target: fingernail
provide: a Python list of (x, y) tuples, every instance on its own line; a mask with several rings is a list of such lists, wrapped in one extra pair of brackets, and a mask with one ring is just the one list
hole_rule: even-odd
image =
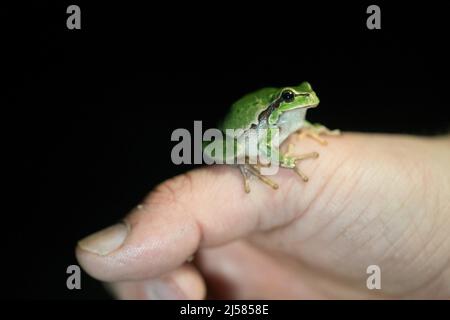
[(118, 223), (88, 236), (78, 242), (80, 248), (89, 252), (103, 256), (107, 255), (117, 249), (122, 245), (126, 238), (128, 233), (128, 226), (124, 223)]
[(186, 299), (186, 298), (179, 288), (177, 288), (175, 284), (171, 284), (165, 281), (159, 280), (153, 280), (145, 285), (145, 291), (147, 299), (154, 300), (182, 300)]

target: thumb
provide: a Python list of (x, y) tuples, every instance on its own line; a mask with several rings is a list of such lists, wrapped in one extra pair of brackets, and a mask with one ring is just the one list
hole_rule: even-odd
[[(80, 241), (76, 251), (77, 257), (82, 267), (93, 277), (106, 281), (134, 280), (152, 278), (172, 270), (181, 265), (200, 248), (220, 245), (245, 236), (255, 231), (268, 230), (287, 223), (306, 207), (324, 182), (324, 175), (334, 170), (332, 163), (337, 163), (335, 153), (337, 149), (319, 146), (316, 142), (304, 140), (302, 152), (324, 151), (319, 159), (308, 159), (301, 163), (303, 172), (310, 174), (310, 181), (306, 184), (291, 170), (281, 169), (276, 176), (270, 177), (281, 186), (275, 191), (255, 178), (251, 180), (251, 194), (244, 193), (243, 178), (237, 168), (221, 165), (194, 170), (165, 181), (149, 194), (146, 199), (126, 216), (123, 223), (107, 228)], [(331, 145), (340, 140), (334, 139)]]

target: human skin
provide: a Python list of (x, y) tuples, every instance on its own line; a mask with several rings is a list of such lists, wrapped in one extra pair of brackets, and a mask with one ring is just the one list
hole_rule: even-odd
[[(93, 277), (105, 282), (118, 299), (191, 299), (216, 298), (243, 299), (330, 299), (403, 298), (450, 299), (450, 136), (434, 137), (419, 137), (400, 135), (344, 133), (341, 137), (327, 137), (328, 145), (324, 147), (309, 139), (290, 140), (295, 143), (294, 151), (299, 154), (315, 151), (320, 153), (320, 158), (301, 161), (300, 166), (310, 179), (306, 184), (291, 170), (283, 169), (273, 178), (281, 186), (275, 191), (256, 179), (251, 181), (251, 194), (244, 193), (240, 171), (225, 165), (201, 168), (163, 182), (138, 206), (124, 218), (125, 224), (115, 226), (80, 241), (75, 251), (80, 265)], [(370, 264), (381, 268), (381, 289), (369, 290), (366, 284)], [(189, 263), (188, 258), (194, 254), (195, 260)]]

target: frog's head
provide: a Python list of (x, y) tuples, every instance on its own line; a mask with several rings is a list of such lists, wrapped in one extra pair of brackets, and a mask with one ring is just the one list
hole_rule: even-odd
[(316, 94), (312, 89), (311, 85), (307, 82), (304, 82), (299, 85), (294, 87), (288, 87), (280, 89), (278, 93), (275, 96), (276, 102), (278, 103), (278, 107), (272, 112), (269, 118), (269, 123), (273, 124), (276, 123), (281, 114), (288, 111), (296, 109), (300, 109), (313, 108), (319, 104), (319, 100)]

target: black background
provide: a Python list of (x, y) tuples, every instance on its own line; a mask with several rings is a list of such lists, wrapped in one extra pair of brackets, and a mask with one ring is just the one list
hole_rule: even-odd
[[(66, 266), (76, 263), (74, 249), (77, 239), (117, 221), (157, 184), (194, 166), (171, 164), (170, 152), (175, 143), (170, 141), (171, 132), (177, 128), (193, 129), (193, 120), (202, 120), (204, 128), (213, 127), (226, 112), (228, 106), (241, 95), (264, 86), (289, 86), (308, 80), (321, 98), (320, 107), (308, 112), (308, 118), (334, 128), (351, 131), (406, 133), (432, 135), (446, 132), (449, 127), (446, 43), (448, 39), (443, 8), (427, 3), (426, 7), (407, 3), (397, 7), (380, 3), (382, 30), (367, 30), (367, 4), (310, 4), (304, 1), (248, 4), (213, 1), (208, 4), (137, 5), (126, 2), (95, 4), (85, 2), (57, 3), (46, 2), (17, 9), (8, 23), (8, 37), (16, 51), (6, 63), (15, 68), (8, 93), (14, 100), (11, 127), (5, 125), (8, 140), (12, 143), (19, 167), (16, 178), (19, 201), (4, 215), (9, 218), (7, 232), (7, 265), (13, 268), (8, 275), (12, 285), (5, 293), (15, 298), (109, 298), (101, 285), (83, 273), (82, 290), (69, 291), (66, 287)], [(81, 30), (67, 30), (66, 25), (66, 8), (70, 3), (81, 6)]]

